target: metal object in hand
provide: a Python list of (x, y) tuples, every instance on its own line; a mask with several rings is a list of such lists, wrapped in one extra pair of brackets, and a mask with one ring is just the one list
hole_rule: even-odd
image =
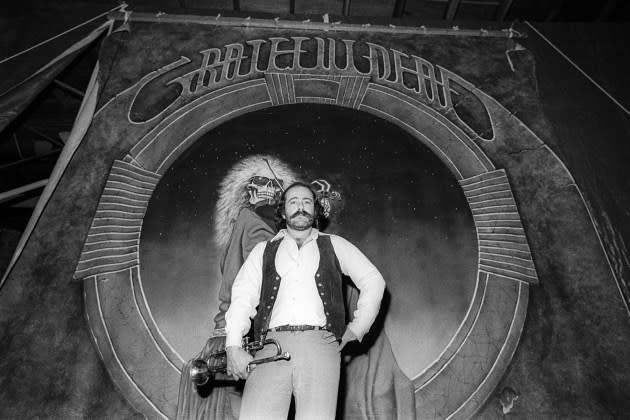
[[(211, 353), (208, 358), (195, 359), (192, 363), (190, 372), (190, 376), (193, 383), (198, 386), (204, 385), (213, 380), (217, 373), (227, 373), (227, 361), (226, 350), (223, 349), (218, 351)], [(275, 355), (266, 358), (254, 360), (249, 363), (246, 371), (250, 372), (255, 365), (281, 360), (290, 360), (291, 356), (288, 352), (283, 352), (278, 341), (274, 339), (267, 339), (251, 342), (251, 344), (246, 338), (243, 344), (243, 349), (252, 354), (270, 344), (275, 345), (277, 350)]]

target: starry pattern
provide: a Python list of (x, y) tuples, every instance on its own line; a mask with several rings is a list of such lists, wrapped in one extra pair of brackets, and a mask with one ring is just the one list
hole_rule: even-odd
[[(169, 168), (155, 190), (144, 220), (140, 253), (143, 280), (150, 279), (145, 291), (158, 322), (164, 319), (163, 331), (182, 355), (190, 354), (203, 343), (216, 308), (219, 279), (217, 264), (220, 251), (213, 246), (213, 214), (219, 182), (231, 166), (242, 158), (255, 153), (275, 154), (289, 164), (308, 181), (325, 177), (341, 195), (341, 200), (332, 202), (332, 213), (327, 231), (341, 235), (355, 243), (384, 273), (392, 299), (387, 312), (386, 325), (393, 325), (392, 330), (408, 331), (405, 335), (390, 334), (394, 345), (404, 348), (415, 348), (408, 341), (424, 343), (425, 348), (419, 360), (417, 351), (403, 356), (401, 364), (412, 373), (435, 358), (448, 339), (449, 333), (436, 335), (434, 331), (454, 331), (462, 320), (473, 293), (476, 277), (477, 250), (475, 228), (466, 199), (456, 179), (434, 153), (401, 129), (369, 114), (349, 109), (317, 104), (296, 104), (260, 110), (230, 121), (205, 134)], [(190, 310), (174, 310), (184, 303), (206, 327), (190, 324)]]

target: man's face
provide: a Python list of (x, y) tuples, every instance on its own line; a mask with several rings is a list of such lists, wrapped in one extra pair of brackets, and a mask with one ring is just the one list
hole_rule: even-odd
[(313, 226), (314, 220), (315, 205), (312, 191), (308, 188), (303, 186), (297, 186), (288, 190), (285, 196), (286, 200), (284, 210), (284, 215), (288, 227), (299, 231), (306, 230)]

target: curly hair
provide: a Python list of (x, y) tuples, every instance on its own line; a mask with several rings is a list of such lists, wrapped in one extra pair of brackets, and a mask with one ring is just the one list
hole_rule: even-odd
[(214, 219), (215, 242), (221, 250), (226, 246), (232, 233), (234, 225), (241, 210), (249, 206), (249, 194), (246, 188), (251, 178), (256, 175), (274, 178), (265, 160), (267, 160), (275, 173), (286, 185), (295, 182), (298, 178), (295, 172), (284, 162), (275, 156), (258, 154), (246, 157), (232, 166), (220, 184), (219, 196), (216, 205)]
[(313, 227), (322, 231), (326, 226), (328, 221), (324, 214), (324, 209), (316, 192), (310, 184), (300, 181), (295, 181), (286, 188), (281, 195), (275, 207), (275, 212), (276, 228), (279, 230), (283, 229), (287, 227), (286, 220), (283, 216), (286, 202), (286, 194), (291, 189), (299, 186), (307, 188), (312, 193), (314, 201), (314, 218)]

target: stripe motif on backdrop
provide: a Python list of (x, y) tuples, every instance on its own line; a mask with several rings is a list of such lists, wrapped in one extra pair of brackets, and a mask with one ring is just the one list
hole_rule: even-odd
[(477, 232), (479, 252), (479, 271), (514, 280), (537, 285), (539, 281), (514, 197), (505, 171), (501, 169), (462, 180), (460, 182), (471, 209)]
[(116, 160), (113, 165), (98, 206), (76, 269), (75, 278), (83, 278), (95, 275), (118, 271), (139, 265), (139, 256), (138, 252), (142, 223), (151, 195), (159, 180), (159, 176), (127, 162)]

